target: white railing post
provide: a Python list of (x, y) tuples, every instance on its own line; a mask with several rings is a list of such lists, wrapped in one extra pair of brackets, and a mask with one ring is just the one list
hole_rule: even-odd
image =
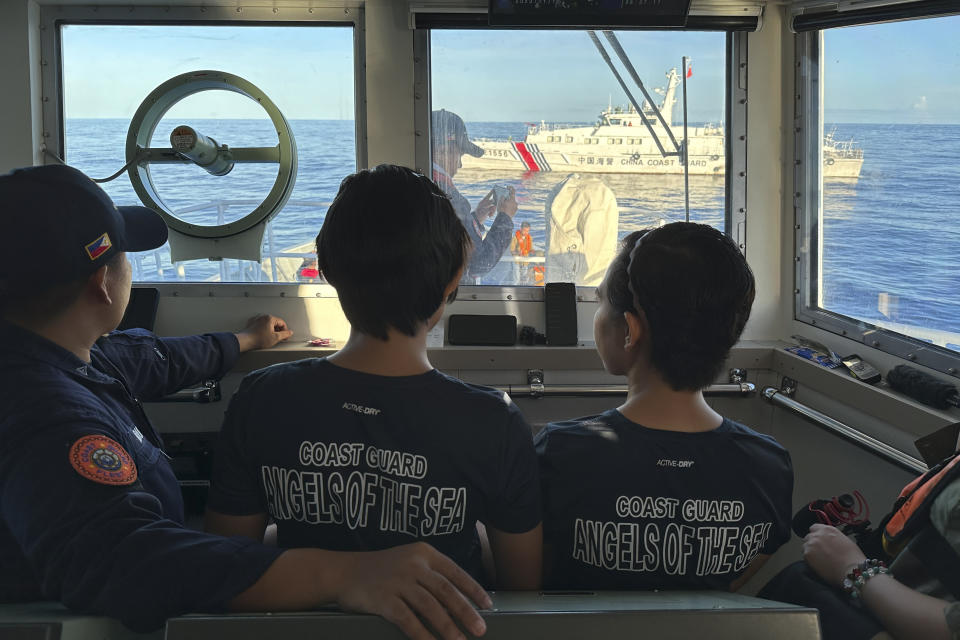
[(272, 225), (272, 221), (267, 223), (267, 235), (268, 253), (271, 263), (271, 270), (272, 282), (279, 282), (278, 274), (277, 259), (274, 244), (274, 238)]

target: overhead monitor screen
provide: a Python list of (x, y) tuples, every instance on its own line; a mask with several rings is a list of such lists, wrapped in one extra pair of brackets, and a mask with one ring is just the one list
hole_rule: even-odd
[(582, 27), (623, 26), (667, 26), (678, 27), (685, 26), (691, 0), (490, 0), (489, 9), (490, 24), (496, 26), (578, 26)]

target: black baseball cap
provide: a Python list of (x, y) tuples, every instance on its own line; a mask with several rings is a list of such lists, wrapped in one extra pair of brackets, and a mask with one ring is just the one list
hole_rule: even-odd
[(21, 292), (82, 278), (94, 272), (119, 252), (143, 251), (158, 248), (167, 241), (168, 230), (163, 220), (154, 210), (140, 206), (116, 206), (105, 192), (81, 171), (67, 165), (48, 165), (16, 169), (0, 177), (0, 227), (8, 236), (0, 252), (0, 291)]
[(480, 157), (484, 154), (484, 150), (469, 140), (464, 122), (458, 114), (445, 110), (432, 111), (431, 124), (431, 130), (433, 143), (455, 142), (462, 153), (466, 153), (475, 157)]

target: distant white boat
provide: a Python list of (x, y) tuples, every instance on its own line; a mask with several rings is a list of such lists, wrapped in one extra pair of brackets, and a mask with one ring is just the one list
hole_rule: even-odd
[[(471, 140), (485, 151), (479, 158), (468, 155), (462, 157), (463, 169), (490, 169), (541, 172), (549, 171), (630, 174), (684, 174), (683, 162), (672, 146), (669, 135), (650, 104), (644, 102), (642, 115), (631, 105), (625, 108), (609, 107), (602, 111), (594, 126), (575, 126), (549, 125), (544, 122), (530, 126), (523, 141), (480, 139)], [(689, 171), (691, 175), (724, 175), (725, 169), (724, 130), (719, 125), (688, 127)], [(838, 178), (858, 178), (863, 162), (863, 152), (852, 141), (836, 141), (832, 133), (825, 136), (823, 144), (823, 176)], [(666, 73), (667, 87), (655, 91), (664, 96), (659, 108), (675, 139), (682, 143), (684, 127), (673, 124), (673, 111), (676, 101), (676, 91), (681, 79), (675, 68)], [(668, 155), (664, 155), (643, 120), (649, 122)]]

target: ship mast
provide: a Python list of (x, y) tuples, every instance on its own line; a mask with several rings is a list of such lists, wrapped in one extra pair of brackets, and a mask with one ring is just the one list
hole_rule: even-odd
[(654, 124), (634, 97), (594, 31), (587, 31), (587, 33), (640, 117), (642, 122), (649, 132), (662, 157), (673, 156), (679, 156), (681, 152), (681, 147), (674, 134), (671, 126), (656, 106), (650, 94), (644, 86), (639, 76), (619, 42), (616, 36), (612, 31), (604, 30), (603, 34), (618, 57), (626, 70), (643, 95), (646, 104), (652, 107), (654, 119), (659, 121), (675, 151), (667, 151), (654, 128)]
[(673, 126), (673, 111), (676, 101), (676, 90), (680, 82), (680, 76), (677, 72), (676, 68), (671, 68), (666, 75), (668, 81), (666, 90), (664, 94), (664, 98), (659, 107), (662, 114), (667, 123)]

